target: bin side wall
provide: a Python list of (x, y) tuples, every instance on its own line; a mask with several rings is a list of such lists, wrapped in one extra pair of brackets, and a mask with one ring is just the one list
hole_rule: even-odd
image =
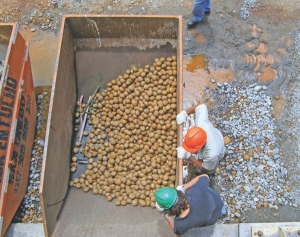
[(70, 150), (72, 137), (73, 115), (76, 102), (76, 83), (74, 65), (74, 60), (73, 37), (69, 27), (67, 24), (63, 24), (64, 29), (59, 48), (56, 68), (52, 87), (52, 91), (49, 108), (48, 122), (47, 126), (44, 153), (44, 160), (42, 174), (42, 180), (40, 188), (40, 194), (44, 227), (46, 236), (51, 236), (55, 226), (56, 220), (58, 215), (67, 191), (69, 178), (70, 166)]
[(80, 17), (77, 16), (73, 17), (68, 17), (67, 21), (71, 28), (74, 36), (74, 38), (97, 38), (101, 45), (101, 38), (127, 38), (150, 39), (178, 39), (178, 18), (174, 17), (162, 16), (161, 17), (149, 16), (134, 17), (126, 16), (116, 16), (112, 17), (108, 16), (98, 17), (92, 16)]
[[(179, 21), (177, 29), (178, 29), (178, 33), (177, 54), (177, 113), (181, 112), (183, 109), (183, 68), (182, 61), (183, 63), (183, 58), (182, 51), (183, 53), (182, 46), (182, 41), (183, 37), (182, 28), (182, 19), (180, 16), (178, 19)], [(175, 185), (181, 185), (183, 182), (183, 163), (182, 159), (177, 159), (176, 174), (176, 181)], [(181, 125), (177, 127), (177, 146), (182, 146), (183, 134), (183, 132), (182, 125)]]
[(24, 80), (24, 84), (19, 83), (19, 86), (17, 95), (20, 99), (15, 109), (13, 118), (18, 120), (17, 130), (14, 141), (10, 149), (13, 154), (9, 157), (16, 165), (11, 165), (8, 188), (5, 200), (4, 211), (4, 216), (2, 234), (4, 234), (24, 197), (27, 189), (30, 163), (31, 159), (32, 147), (34, 139), (34, 132), (35, 128), (37, 111), (36, 107), (35, 94), (33, 84), (31, 66), (29, 56), (28, 59), (24, 64), (22, 75), (22, 79)]

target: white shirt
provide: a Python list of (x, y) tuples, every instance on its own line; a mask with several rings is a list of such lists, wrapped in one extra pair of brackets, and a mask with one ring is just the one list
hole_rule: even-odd
[(197, 154), (197, 159), (202, 159), (203, 161), (203, 166), (207, 171), (213, 170), (216, 168), (220, 160), (224, 157), (225, 151), (225, 147), (222, 133), (217, 129), (213, 126), (213, 125), (208, 119), (208, 110), (206, 105), (204, 104), (200, 104), (202, 105), (197, 106), (195, 110), (195, 126), (196, 126), (200, 127), (206, 131), (207, 135), (207, 141), (205, 145)]

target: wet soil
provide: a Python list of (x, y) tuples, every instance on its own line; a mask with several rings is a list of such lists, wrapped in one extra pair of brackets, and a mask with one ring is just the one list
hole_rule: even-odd
[[(253, 82), (268, 86), (267, 94), (273, 98), (274, 114), (280, 125), (284, 128), (284, 121), (281, 115), (288, 111), (285, 101), (291, 89), (290, 85), (297, 76), (293, 70), (291, 54), (295, 38), (300, 29), (299, 21), (300, 11), (300, 5), (298, 0), (279, 1), (258, 1), (259, 5), (256, 9), (250, 9), (251, 15), (248, 19), (242, 19), (239, 13), (242, 4), (242, 0), (218, 1), (212, 1), (212, 7), (211, 14), (207, 16), (193, 29), (186, 29), (186, 23), (191, 16), (192, 0), (171, 1), (167, 0), (146, 0), (120, 1), (116, 0), (100, 1), (91, 0), (87, 1), (76, 0), (46, 1), (3, 0), (0, 9), (0, 22), (16, 22), (20, 24), (21, 33), (31, 44), (30, 54), (35, 86), (46, 85), (51, 85), (56, 56), (61, 17), (65, 14), (172, 14), (183, 16), (183, 43), (184, 65), (183, 80), (184, 78), (183, 104), (185, 108), (200, 101), (204, 95), (202, 91), (205, 86), (214, 86), (209, 82), (212, 77), (218, 82), (228, 82), (234, 80), (240, 84)], [(249, 211), (243, 220), (236, 220), (245, 222), (300, 221), (300, 208), (286, 207), (280, 207), (277, 211), (265, 208)], [(292, 156), (285, 156), (285, 163), (294, 164), (296, 157)], [(286, 142), (282, 142), (280, 149), (284, 152), (290, 148)], [(293, 182), (293, 189), (299, 190), (300, 186), (299, 182)], [(290, 165), (289, 171), (291, 176), (297, 174)], [(287, 137), (284, 130), (281, 130), (281, 138)], [(279, 95), (279, 99), (274, 98)]]

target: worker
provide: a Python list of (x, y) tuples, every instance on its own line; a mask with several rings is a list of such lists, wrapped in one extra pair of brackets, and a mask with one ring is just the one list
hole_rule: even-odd
[(200, 22), (201, 22), (205, 14), (210, 14), (210, 10), (211, 6), (210, 4), (210, 0), (194, 0), (193, 9), (192, 13), (193, 15), (192, 19), (188, 21), (187, 25), (189, 29), (190, 28), (193, 27)]
[(218, 192), (217, 192), (209, 187), (209, 178), (207, 174), (203, 174), (196, 177), (186, 184), (178, 186), (176, 189), (168, 187), (161, 188), (155, 192), (156, 204), (157, 209), (164, 217), (175, 234), (182, 235), (191, 228), (208, 226), (215, 224), (218, 219), (226, 215), (226, 208)]
[(225, 148), (223, 136), (219, 130), (215, 128), (208, 118), (208, 110), (206, 104), (199, 104), (191, 107), (185, 111), (184, 110), (176, 116), (177, 125), (186, 122), (188, 115), (195, 113), (195, 126), (189, 129), (186, 134), (183, 143), (183, 147), (177, 147), (177, 154), (179, 159), (183, 159), (191, 161), (197, 168), (198, 175), (204, 173), (211, 175), (215, 174), (219, 161), (224, 157), (226, 149)]

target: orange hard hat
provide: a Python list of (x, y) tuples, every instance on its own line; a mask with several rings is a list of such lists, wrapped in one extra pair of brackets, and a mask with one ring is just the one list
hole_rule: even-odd
[(199, 127), (194, 127), (190, 128), (187, 132), (184, 139), (183, 146), (185, 150), (191, 153), (195, 153), (196, 152), (204, 146), (207, 140), (207, 136), (206, 131)]

